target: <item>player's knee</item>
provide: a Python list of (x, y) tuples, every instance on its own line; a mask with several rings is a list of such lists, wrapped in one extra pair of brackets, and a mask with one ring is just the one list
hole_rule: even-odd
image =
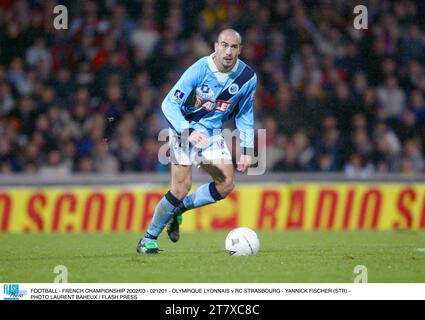
[(190, 181), (186, 181), (184, 184), (184, 190), (183, 190), (185, 194), (185, 197), (190, 191), (192, 186), (192, 182)]
[(183, 200), (189, 192), (191, 188), (191, 182), (184, 181), (184, 182), (179, 183), (174, 186), (173, 185), (172, 191), (171, 191), (176, 198), (180, 200)]
[(188, 193), (189, 192), (185, 190), (187, 189), (179, 188), (177, 188), (172, 190), (172, 193), (177, 199), (182, 200), (183, 200)]
[(218, 186), (221, 192), (220, 192), (224, 199), (225, 196), (226, 197), (234, 190), (235, 186), (233, 179), (229, 179), (231, 178), (227, 179)]

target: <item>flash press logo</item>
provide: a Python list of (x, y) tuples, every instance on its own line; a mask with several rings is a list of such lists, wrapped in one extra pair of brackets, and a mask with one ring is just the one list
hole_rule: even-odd
[(4, 300), (19, 300), (19, 299), (24, 297), (27, 293), (25, 290), (20, 290), (19, 288), (19, 284), (4, 284), (4, 296), (5, 294)]

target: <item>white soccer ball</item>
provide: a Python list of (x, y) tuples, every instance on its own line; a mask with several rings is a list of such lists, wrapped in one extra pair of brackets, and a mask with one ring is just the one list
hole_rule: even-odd
[(234, 256), (248, 256), (255, 255), (259, 252), (260, 242), (256, 232), (251, 229), (245, 227), (241, 227), (231, 230), (226, 238), (225, 243), (225, 248), (229, 255)]

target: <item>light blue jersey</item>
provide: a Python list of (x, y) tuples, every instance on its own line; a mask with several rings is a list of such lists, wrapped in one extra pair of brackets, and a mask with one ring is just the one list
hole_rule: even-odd
[(254, 120), (253, 107), (257, 78), (255, 72), (245, 63), (238, 59), (233, 69), (227, 74), (219, 72), (212, 58), (214, 54), (202, 58), (188, 68), (163, 101), (162, 108), (164, 114), (173, 129), (179, 134), (188, 129), (194, 129), (211, 136), (214, 129), (221, 129), (224, 122), (234, 117), (236, 125), (240, 132), (241, 147), (245, 151), (254, 147)]

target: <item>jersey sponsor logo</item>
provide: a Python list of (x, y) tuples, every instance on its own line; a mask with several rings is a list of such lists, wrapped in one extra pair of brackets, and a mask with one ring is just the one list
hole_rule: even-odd
[(228, 90), (230, 94), (234, 95), (239, 91), (239, 87), (238, 84), (234, 83), (231, 85), (230, 86)]
[(216, 110), (220, 112), (225, 112), (232, 104), (232, 102), (225, 101), (221, 100), (211, 101), (213, 100), (203, 100), (198, 97), (195, 97), (194, 105), (195, 107), (204, 109), (210, 112), (214, 110)]
[(206, 84), (202, 84), (202, 85), (196, 88), (196, 96), (203, 100), (211, 100), (214, 98), (215, 94), (213, 90)]
[(225, 101), (221, 100), (217, 100), (216, 103), (216, 110), (222, 112), (224, 112), (231, 106), (232, 102)]
[(207, 101), (203, 101), (205, 102), (201, 105), (201, 108), (206, 109), (204, 110), (210, 111), (214, 110), (214, 109), (216, 105), (214, 101), (208, 100)]
[(208, 93), (209, 92), (209, 88), (208, 85), (204, 84), (201, 86), (201, 91), (204, 93)]
[(172, 100), (173, 102), (177, 104), (181, 104), (183, 100), (185, 93), (179, 90), (176, 90), (173, 95)]

